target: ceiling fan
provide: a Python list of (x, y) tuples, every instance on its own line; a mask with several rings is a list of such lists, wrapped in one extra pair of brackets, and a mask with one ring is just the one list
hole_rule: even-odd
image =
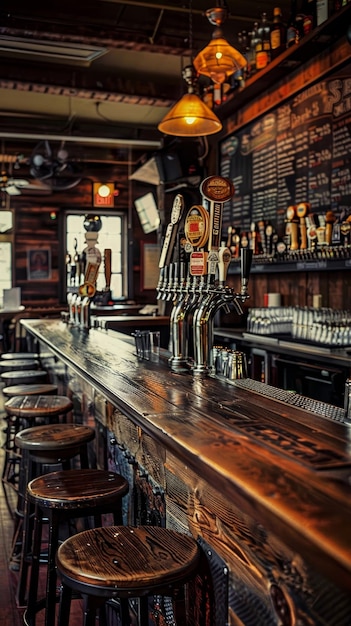
[(54, 146), (47, 140), (43, 140), (35, 147), (30, 158), (30, 173), (35, 178), (46, 183), (53, 191), (68, 190), (78, 185), (82, 177), (82, 166), (80, 160), (72, 155), (67, 149), (64, 141), (60, 142), (58, 146)]

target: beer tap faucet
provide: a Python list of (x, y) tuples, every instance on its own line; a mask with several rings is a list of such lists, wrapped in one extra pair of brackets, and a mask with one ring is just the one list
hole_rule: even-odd
[(247, 248), (243, 248), (241, 251), (241, 285), (240, 298), (243, 303), (248, 297), (248, 284), (251, 267), (253, 252)]

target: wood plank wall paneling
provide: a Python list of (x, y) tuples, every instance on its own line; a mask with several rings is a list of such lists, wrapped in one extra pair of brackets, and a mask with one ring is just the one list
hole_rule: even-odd
[[(60, 267), (63, 267), (63, 255), (65, 255), (65, 245), (60, 241), (61, 223), (65, 210), (79, 210), (83, 214), (93, 211), (92, 206), (92, 180), (84, 179), (78, 186), (70, 190), (52, 194), (51, 196), (25, 198), (25, 196), (17, 196), (10, 200), (14, 213), (14, 286), (21, 287), (22, 303), (26, 306), (55, 306), (67, 304), (61, 301)], [(133, 247), (132, 259), (134, 268), (133, 275), (133, 285), (134, 293), (128, 295), (142, 303), (156, 301), (154, 292), (142, 292), (140, 288), (140, 241), (155, 243), (157, 239), (157, 233), (152, 233), (148, 235), (143, 234), (137, 214), (133, 210), (132, 215), (132, 234), (131, 243)], [(27, 279), (27, 253), (29, 249), (49, 248), (51, 253), (51, 279), (36, 281)], [(122, 186), (115, 204), (115, 209), (128, 212), (128, 190)], [(137, 198), (151, 188), (142, 186), (132, 191)], [(51, 212), (56, 213), (56, 220), (51, 217)], [(110, 180), (119, 179), (115, 176), (110, 176)]]
[[(246, 302), (244, 308), (264, 306), (264, 293), (281, 293), (283, 306), (313, 306), (313, 294), (322, 294), (322, 306), (338, 309), (350, 309), (351, 295), (351, 282), (348, 270), (338, 270), (336, 271), (324, 271), (269, 273), (252, 273), (249, 282), (249, 292), (250, 298)], [(237, 290), (239, 286), (239, 276), (229, 275), (228, 284)]]
[[(59, 303), (59, 258), (58, 221), (57, 208), (51, 205), (40, 206), (24, 205), (16, 207), (15, 214), (15, 286), (21, 287), (22, 303), (35, 305), (37, 303), (46, 302), (48, 306)], [(50, 262), (51, 268), (50, 277), (46, 280), (28, 280), (27, 263), (27, 255), (29, 250), (44, 249), (50, 249)], [(57, 219), (52, 219), (50, 214), (56, 211)]]

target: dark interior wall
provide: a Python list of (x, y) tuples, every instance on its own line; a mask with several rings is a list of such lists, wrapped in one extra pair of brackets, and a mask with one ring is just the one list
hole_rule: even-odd
[[(339, 262), (335, 254), (335, 264), (332, 260), (326, 268), (318, 269), (318, 264), (312, 262), (308, 268), (308, 262), (303, 270), (294, 271), (282, 261), (276, 271), (259, 261), (260, 268), (251, 273), (249, 285), (250, 298), (245, 304), (245, 308), (264, 305), (264, 293), (279, 292), (284, 306), (313, 306), (313, 294), (322, 294), (322, 306), (341, 310), (350, 308), (351, 297), (350, 262), (347, 253), (344, 260)], [(285, 77), (272, 85), (270, 89), (265, 89), (263, 84), (260, 92), (260, 83), (258, 79), (255, 95), (243, 106), (237, 108), (227, 119), (225, 140), (249, 128), (264, 116), (291, 101), (296, 95), (305, 91), (308, 86), (314, 86), (323, 80), (327, 81), (337, 73), (344, 73), (347, 77), (349, 70), (350, 47), (345, 39), (329, 49), (325, 48), (318, 56), (306, 57), (302, 66), (294, 71), (287, 72)], [(233, 266), (229, 271), (228, 281), (236, 290), (240, 289), (239, 273), (234, 273)], [(232, 314), (226, 316), (221, 313), (225, 325), (242, 325), (243, 320)], [(219, 167), (222, 157), (219, 144), (217, 152)], [(349, 197), (343, 197), (350, 213)], [(349, 153), (345, 158), (346, 166), (349, 167)], [(324, 206), (322, 213), (331, 207)], [(248, 186), (251, 193), (250, 185), (252, 181), (249, 179)], [(245, 226), (245, 224), (236, 223), (240, 226)], [(318, 208), (312, 211), (318, 213)]]
[[(14, 233), (13, 237), (14, 245), (14, 286), (21, 287), (22, 303), (28, 306), (55, 306), (65, 304), (62, 294), (62, 282), (64, 278), (64, 271), (65, 247), (63, 239), (63, 231), (64, 211), (69, 210), (81, 210), (82, 215), (93, 212), (92, 203), (92, 186), (91, 181), (86, 180), (75, 188), (66, 192), (61, 192), (48, 197), (28, 198), (23, 195), (11, 199), (11, 206), (14, 212)], [(129, 283), (131, 287), (130, 297), (135, 299), (139, 302), (154, 302), (156, 293), (140, 290), (140, 242), (157, 243), (157, 232), (146, 235), (142, 232), (139, 219), (133, 205), (130, 212), (128, 240), (131, 263), (130, 271), (131, 275)], [(50, 249), (51, 265), (48, 279), (37, 280), (28, 275), (28, 251)], [(128, 196), (127, 192), (122, 191), (115, 201), (115, 210), (128, 212)], [(132, 190), (133, 198), (140, 195), (140, 190), (136, 184)], [(146, 193), (146, 189), (141, 188), (141, 193)], [(147, 191), (153, 189), (149, 185)]]

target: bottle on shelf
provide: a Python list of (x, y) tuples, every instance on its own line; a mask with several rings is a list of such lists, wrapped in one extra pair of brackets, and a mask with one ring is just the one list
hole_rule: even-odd
[(303, 34), (306, 35), (310, 33), (316, 26), (317, 20), (317, 0), (303, 0), (302, 6), (303, 24)]
[(256, 72), (256, 45), (258, 41), (258, 27), (259, 25), (257, 21), (255, 21), (251, 32), (249, 32), (250, 42), (248, 53), (248, 65), (251, 76)]
[(243, 77), (244, 82), (246, 78), (250, 75), (249, 58), (250, 44), (249, 39), (249, 35), (245, 29), (241, 33), (241, 45), (240, 50), (247, 62), (247, 63), (246, 67), (242, 70), (243, 76)]
[(273, 59), (283, 52), (286, 47), (286, 27), (283, 22), (281, 8), (279, 7), (275, 7), (273, 13), (273, 21), (270, 32), (270, 36), (271, 58)]
[(287, 28), (286, 39), (286, 47), (288, 48), (298, 43), (299, 41), (299, 35), (297, 25), (297, 4), (296, 0), (291, 0), (291, 8), (290, 15)]
[(264, 12), (262, 16), (261, 22), (258, 28), (258, 37), (256, 45), (256, 69), (259, 70), (264, 69), (269, 63), (271, 59), (270, 32), (270, 27), (268, 22), (266, 13)]
[(249, 74), (248, 57), (247, 52), (248, 42), (247, 33), (244, 29), (243, 31), (239, 32), (237, 37), (238, 43), (238, 49), (247, 61), (247, 65), (245, 67), (238, 70), (233, 74), (231, 82), (233, 88), (241, 87), (245, 87), (245, 80)]

